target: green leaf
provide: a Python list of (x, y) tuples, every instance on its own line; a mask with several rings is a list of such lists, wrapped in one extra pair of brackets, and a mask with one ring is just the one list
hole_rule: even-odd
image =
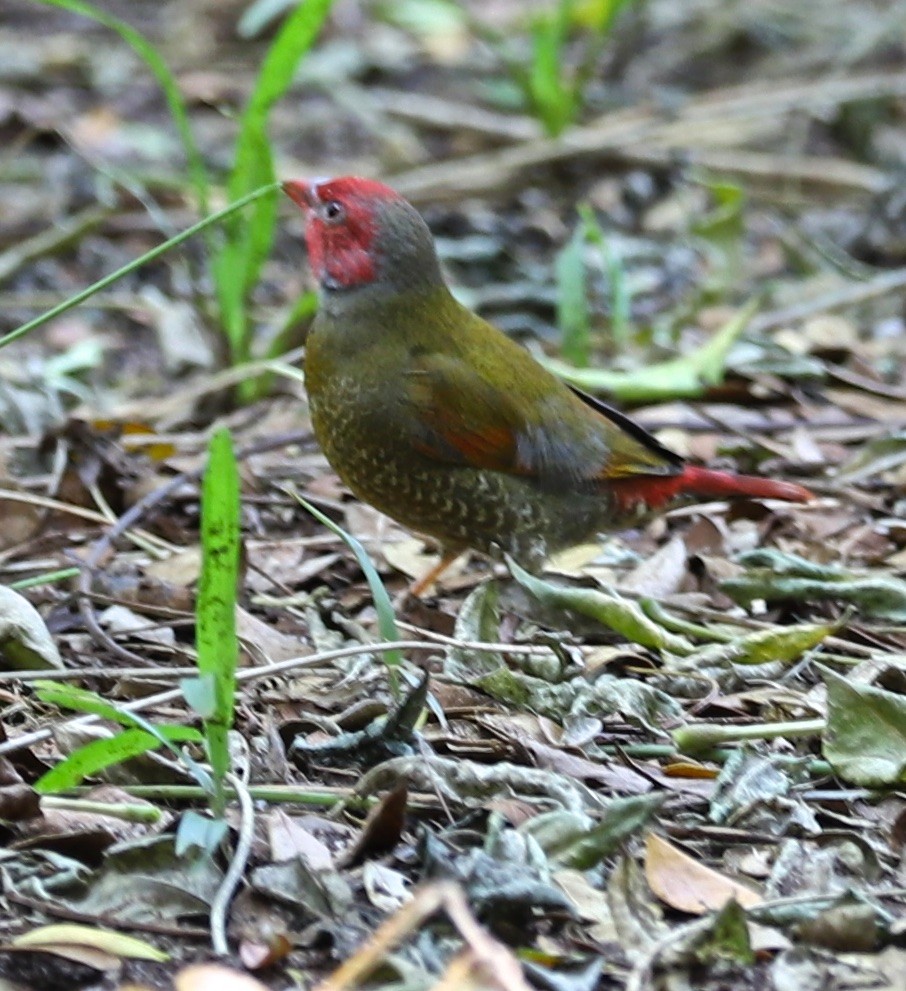
[(229, 430), (219, 429), (211, 438), (208, 450), (208, 462), (202, 485), (201, 526), (202, 565), (197, 606), (196, 641), (198, 669), (201, 675), (213, 681), (214, 701), (213, 712), (204, 723), (209, 758), (213, 772), (216, 791), (214, 806), (215, 814), (221, 814), (225, 805), (224, 782), (230, 767), (228, 734), (233, 722), (236, 667), (238, 663), (238, 640), (236, 634), (236, 609), (240, 554), (240, 517), (239, 478)]
[(201, 677), (181, 679), (180, 684), (180, 689), (189, 706), (204, 720), (211, 720), (217, 714), (217, 695), (215, 677), (211, 674), (207, 674)]
[(827, 637), (840, 630), (841, 622), (817, 624), (802, 624), (787, 626), (778, 626), (750, 632), (723, 643), (715, 643), (704, 646), (670, 665), (670, 672), (705, 670), (711, 668), (733, 664), (744, 665), (757, 665), (772, 662), (788, 663), (800, 657), (804, 652), (817, 646)]
[(236, 667), (238, 663), (238, 640), (236, 634), (236, 607), (240, 551), (239, 477), (229, 432), (222, 428), (211, 437), (202, 488), (201, 519), (202, 566), (197, 604), (196, 636), (197, 662), (202, 681), (209, 684), (213, 698), (208, 701), (204, 727), (208, 756), (213, 773), (215, 791), (214, 802), (215, 813), (221, 814), (225, 806), (224, 781), (230, 766), (228, 734), (233, 722)]
[(529, 820), (524, 829), (536, 838), (550, 858), (557, 863), (580, 870), (589, 870), (616, 851), (625, 841), (651, 819), (666, 798), (662, 793), (611, 799), (601, 819), (594, 825), (586, 825), (573, 813), (559, 811), (541, 815)]
[(380, 16), (418, 37), (428, 40), (434, 37), (459, 34), (467, 28), (468, 15), (461, 5), (453, 0), (387, 0), (379, 9)]
[(590, 320), (587, 294), (588, 290), (584, 256), (585, 234), (582, 225), (578, 225), (558, 255), (555, 264), (557, 288), (557, 320), (561, 336), (561, 350), (565, 358), (574, 365), (583, 368), (588, 365), (590, 354)]
[[(499, 632), (499, 588), (495, 582), (491, 581), (480, 584), (466, 597), (457, 612), (453, 634), (454, 639), (459, 642), (497, 642)], [(473, 650), (467, 647), (455, 646), (447, 650), (443, 668), (445, 675), (458, 681), (467, 681), (478, 674), (488, 674), (501, 668), (503, 662), (499, 656), (486, 651)]]
[(65, 667), (56, 644), (39, 612), (32, 603), (18, 592), (6, 586), (0, 585), (0, 666), (4, 670), (61, 669)]
[(684, 637), (676, 636), (658, 625), (647, 616), (638, 604), (615, 594), (599, 590), (558, 585), (533, 576), (507, 556), (507, 563), (516, 581), (545, 605), (568, 609), (592, 618), (631, 641), (644, 646), (684, 655), (691, 651), (692, 646)]
[(716, 272), (712, 280), (720, 290), (737, 283), (741, 275), (742, 263), (742, 250), (745, 232), (744, 221), (745, 195), (742, 188), (732, 183), (719, 181), (706, 181), (705, 185), (711, 193), (716, 206), (692, 225), (692, 229), (711, 249), (716, 265)]
[(41, 585), (67, 581), (72, 578), (78, 577), (81, 573), (81, 569), (77, 567), (71, 567), (47, 572), (27, 578), (16, 581), (10, 583), (8, 587), (16, 591), (20, 591)]
[(613, 249), (590, 205), (584, 202), (577, 208), (584, 225), (584, 236), (587, 242), (595, 246), (600, 252), (609, 285), (611, 317), (610, 322), (610, 334), (617, 351), (624, 347), (629, 338), (631, 307), (630, 289), (624, 266), (618, 252)]
[(625, 372), (617, 372), (599, 368), (577, 369), (564, 362), (548, 359), (541, 361), (547, 368), (571, 384), (593, 393), (604, 393), (626, 402), (640, 402), (657, 401), (679, 398), (696, 398), (705, 394), (708, 388), (720, 384), (724, 379), (727, 357), (731, 347), (743, 332), (757, 309), (757, 305), (753, 301), (741, 310), (702, 347), (684, 356)]
[(138, 718), (134, 715), (112, 703), (108, 702), (95, 692), (70, 684), (47, 680), (34, 681), (35, 694), (43, 702), (63, 708), (95, 715), (103, 719), (113, 721), (125, 726), (135, 726)]
[(121, 763), (149, 751), (158, 749), (165, 743), (196, 742), (200, 741), (200, 734), (191, 727), (171, 725), (156, 725), (153, 732), (136, 728), (128, 729), (110, 738), (95, 740), (79, 748), (39, 778), (34, 787), (40, 794), (50, 794), (66, 790), (80, 784), (84, 779), (112, 765)]
[(236, 33), (240, 38), (247, 39), (255, 38), (264, 32), (268, 27), (288, 10), (296, 5), (297, 0), (254, 0), (243, 11), (236, 25)]
[(755, 963), (755, 954), (751, 945), (746, 910), (734, 899), (730, 900), (714, 915), (710, 929), (695, 946), (695, 957), (704, 964), (728, 961), (741, 965), (748, 966)]
[(298, 333), (300, 325), (307, 324), (314, 316), (317, 310), (317, 294), (313, 291), (306, 291), (299, 296), (282, 321), (281, 325), (268, 349), (268, 358), (276, 358), (283, 354), (289, 347), (289, 340), (294, 333)]
[[(108, 702), (93, 692), (67, 684), (50, 681), (36, 681), (35, 686), (36, 695), (44, 702), (94, 715), (143, 732), (173, 752), (174, 757), (186, 765), (200, 786), (208, 792), (212, 792), (212, 782), (206, 771), (175, 745), (173, 741), (202, 742), (204, 738), (195, 728), (159, 726), (141, 716), (113, 703)], [(103, 744), (109, 741), (98, 741)]]
[[(38, 698), (47, 703), (92, 715), (117, 723), (123, 726), (141, 729), (152, 735), (159, 734), (159, 727), (139, 714), (132, 712), (118, 704), (108, 702), (95, 692), (65, 683), (46, 680), (34, 681), (35, 692)], [(203, 738), (197, 730), (183, 726), (184, 733), (190, 734), (185, 738), (195, 742), (201, 742)], [(161, 743), (166, 743), (169, 738), (165, 735), (157, 735)]]
[(561, 0), (556, 10), (537, 17), (534, 22), (532, 32), (532, 57), (527, 80), (528, 93), (533, 107), (548, 133), (553, 136), (560, 134), (573, 118), (576, 110), (576, 95), (565, 74), (563, 53), (566, 37), (570, 0)]
[[(298, 62), (313, 44), (332, 6), (332, 0), (304, 0), (286, 19), (268, 50), (256, 80), (255, 87), (242, 114), (228, 186), (230, 198), (237, 198), (258, 186), (272, 183), (275, 177), (271, 147), (267, 134), (268, 117), (273, 106), (291, 84)], [(236, 362), (246, 361), (250, 355), (250, 333), (246, 308), (247, 295), (257, 282), (262, 264), (270, 252), (276, 220), (276, 196), (268, 196), (259, 201), (249, 217), (228, 226), (225, 241), (212, 263), (221, 317)]]
[(577, 27), (587, 29), (599, 34), (607, 34), (611, 29), (614, 22), (623, 9), (630, 6), (636, 0), (577, 0), (571, 12), (571, 23)]
[(216, 853), (228, 833), (228, 823), (222, 818), (209, 818), (189, 809), (180, 819), (175, 840), (175, 853), (181, 858), (186, 856), (192, 849), (198, 849), (210, 858)]
[(821, 672), (827, 687), (827, 720), (823, 738), (823, 755), (842, 779), (860, 786), (874, 788), (898, 785), (906, 781), (906, 696), (843, 678), (828, 669)]
[(906, 623), (906, 581), (882, 572), (856, 573), (831, 565), (824, 565), (773, 549), (761, 549), (741, 555), (737, 560), (748, 569), (744, 574), (720, 582), (721, 589), (737, 602), (747, 605), (760, 598), (769, 601), (838, 601), (850, 604), (864, 614), (899, 623)]

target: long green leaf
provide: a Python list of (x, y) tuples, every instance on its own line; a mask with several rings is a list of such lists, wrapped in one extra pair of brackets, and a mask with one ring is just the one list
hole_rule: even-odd
[(204, 720), (209, 758), (215, 782), (214, 813), (221, 817), (225, 806), (225, 778), (230, 766), (228, 736), (233, 720), (236, 667), (238, 663), (238, 642), (236, 634), (236, 607), (240, 549), (239, 477), (229, 431), (221, 428), (212, 437), (209, 445), (208, 462), (203, 481), (201, 519), (202, 567), (198, 596), (196, 632), (197, 665), (202, 678), (212, 678), (214, 693), (213, 711)]
[[(233, 166), (228, 185), (230, 198), (240, 197), (250, 189), (275, 180), (272, 153), (267, 134), (269, 111), (291, 84), (298, 62), (313, 44), (330, 10), (333, 0), (306, 0), (287, 18), (267, 52), (252, 93), (241, 118)], [(250, 216), (228, 226), (226, 240), (214, 260), (213, 267), (222, 322), (237, 363), (248, 359), (250, 342), (245, 301), (250, 290), (257, 282), (262, 264), (270, 252), (276, 220), (276, 197), (267, 197), (260, 202)]]
[(590, 347), (590, 321), (587, 280), (585, 261), (585, 236), (581, 223), (576, 228), (556, 258), (555, 267), (557, 286), (557, 320), (561, 336), (561, 351), (565, 359), (579, 368), (585, 368), (589, 365)]
[[(286, 489), (288, 493), (299, 502), (302, 507), (320, 522), (343, 540), (353, 552), (367, 580), (374, 602), (378, 618), (378, 629), (383, 639), (388, 642), (400, 639), (396, 624), (392, 603), (380, 576), (362, 544), (354, 537), (314, 506), (291, 489)], [(392, 683), (396, 692), (396, 685), (394, 668), (402, 664), (402, 657), (399, 650), (386, 651), (382, 656), (394, 679)]]
[(35, 784), (35, 790), (41, 794), (50, 794), (68, 789), (81, 783), (85, 778), (113, 765), (118, 764), (147, 752), (158, 749), (166, 743), (197, 742), (198, 732), (190, 727), (167, 725), (163, 726), (157, 725), (154, 733), (138, 728), (127, 729), (112, 737), (95, 740), (79, 748), (44, 774)]
[(732, 346), (744, 331), (756, 310), (756, 303), (752, 302), (741, 309), (711, 338), (697, 350), (677, 358), (623, 372), (602, 368), (575, 368), (564, 362), (553, 359), (542, 359), (542, 363), (551, 371), (578, 388), (632, 402), (661, 401), (678, 398), (695, 398), (704, 394), (709, 387), (720, 384), (724, 378), (727, 357)]
[(0, 338), (0, 349), (81, 303), (126, 275), (210, 226), (231, 215), (248, 204), (277, 189), (277, 184), (273, 183), (267, 186), (257, 189), (221, 210), (207, 217), (94, 283), (80, 292), (29, 321)]

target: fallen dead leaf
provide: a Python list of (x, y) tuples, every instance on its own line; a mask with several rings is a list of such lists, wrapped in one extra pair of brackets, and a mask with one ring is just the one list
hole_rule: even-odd
[(236, 608), (236, 626), (237, 636), (249, 652), (253, 654), (257, 661), (267, 663), (275, 662), (301, 656), (310, 652), (310, 648), (296, 638), (283, 633), (241, 607)]
[(656, 834), (649, 831), (646, 840), (645, 874), (649, 885), (658, 898), (674, 909), (695, 915), (701, 915), (720, 909), (732, 898), (745, 908), (760, 904), (763, 899), (758, 892), (739, 883), (706, 866)]

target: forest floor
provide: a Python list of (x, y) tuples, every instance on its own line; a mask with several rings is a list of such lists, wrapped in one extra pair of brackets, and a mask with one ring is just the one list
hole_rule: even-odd
[[(0, 988), (257, 987), (188, 967), (214, 959), (207, 919), (240, 835), (252, 846), (228, 919), (229, 965), (269, 987), (648, 989), (904, 988), (906, 968), (906, 243), (906, 3), (830, 0), (804, 4), (647, 1), (624, 9), (597, 56), (572, 122), (551, 138), (525, 101), (533, 16), (517, 1), (366, 3), (337, 0), (314, 48), (270, 116), (268, 132), (278, 178), (363, 174), (392, 183), (426, 215), (457, 296), (547, 361), (583, 364), (576, 376), (690, 460), (807, 484), (814, 502), (687, 505), (559, 556), (539, 580), (513, 578), (502, 564), (466, 556), (420, 601), (403, 593), (437, 559), (434, 548), (350, 496), (326, 463), (312, 433), (299, 369), (310, 315), (286, 321), (300, 294), (311, 289), (298, 209), (282, 198), (273, 246), (250, 297), (251, 363), (237, 363), (216, 320), (208, 241), (195, 237), (0, 351), (0, 585), (0, 679)], [(145, 63), (113, 30), (34, 0), (5, 0), (0, 36), (0, 335), (9, 332), (195, 222), (200, 216), (181, 143), (160, 87)], [(178, 687), (194, 671), (200, 481), (213, 428), (231, 430), (242, 479), (243, 569), (237, 621), (242, 648), (235, 726), (235, 771), (252, 805), (230, 804), (230, 838), (215, 858), (176, 850), (176, 824), (187, 809), (206, 810), (188, 763), (164, 749), (119, 762), (60, 795), (32, 786), (78, 746), (113, 736), (115, 723), (57, 707), (41, 678), (83, 687), (157, 725), (198, 723)], [(239, 116), (277, 24), (259, 24), (263, 3), (112, 1), (100, 5), (147, 36), (175, 74), (205, 166), (221, 178), (230, 170)], [(394, 601), (403, 661), (399, 677), (386, 665), (371, 588), (350, 548), (297, 504), (297, 491), (361, 541)], [(579, 65), (589, 44), (595, 3), (575, 4), (562, 65)], [(102, 929), (132, 935), (170, 955), (166, 961), (135, 960), (133, 945), (97, 936)], [(211, 210), (229, 199), (221, 182)]]

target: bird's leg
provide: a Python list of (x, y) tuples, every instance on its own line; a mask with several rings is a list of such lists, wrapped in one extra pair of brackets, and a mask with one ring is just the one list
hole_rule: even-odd
[(431, 567), (426, 574), (412, 584), (409, 589), (409, 595), (414, 598), (422, 598), (425, 593), (463, 552), (460, 550), (450, 551), (444, 550), (438, 563)]

